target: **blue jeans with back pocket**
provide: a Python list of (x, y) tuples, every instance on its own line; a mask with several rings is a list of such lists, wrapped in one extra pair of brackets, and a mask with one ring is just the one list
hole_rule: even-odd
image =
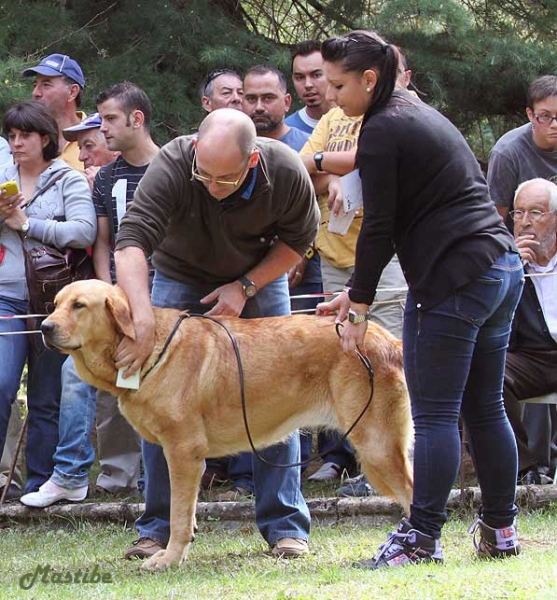
[(517, 451), (514, 436), (505, 412), (502, 397), (506, 353), (514, 313), (521, 295), (524, 279), (519, 254), (507, 252), (479, 277), (459, 289), (439, 304), (426, 310), (418, 308), (412, 294), (408, 293), (403, 332), (404, 366), (410, 394), (415, 431), (414, 490), (409, 521), (417, 529), (437, 539), (446, 520), (446, 505), (450, 491), (456, 479), (460, 461), (460, 441), (458, 422), (461, 411), (466, 428), (482, 494), (481, 516), (488, 525), (495, 528), (506, 527), (512, 523), (517, 513), (515, 502), (517, 469)]

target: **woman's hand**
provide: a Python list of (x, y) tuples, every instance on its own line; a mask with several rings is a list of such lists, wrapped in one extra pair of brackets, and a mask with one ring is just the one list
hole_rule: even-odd
[(363, 352), (365, 349), (364, 345), (367, 328), (367, 321), (357, 324), (350, 323), (347, 319), (349, 309), (353, 310), (358, 314), (366, 314), (369, 308), (368, 305), (352, 303), (346, 291), (344, 291), (331, 301), (327, 302), (319, 303), (316, 308), (316, 314), (322, 316), (336, 314), (336, 323), (341, 323), (340, 340), (341, 346), (344, 352), (349, 355), (355, 355), (358, 349), (358, 345)]
[(347, 291), (343, 291), (331, 301), (319, 303), (316, 308), (316, 315), (321, 316), (337, 315), (335, 321), (338, 323), (342, 323), (347, 317), (351, 304)]
[(343, 324), (340, 334), (340, 340), (341, 346), (345, 354), (352, 356), (355, 356), (360, 349), (365, 355), (365, 337), (368, 325), (367, 320), (357, 324), (350, 323), (347, 319)]
[(26, 222), (28, 218), (24, 210), (19, 207), (25, 199), (22, 193), (7, 196), (2, 192), (0, 195), (0, 218), (4, 220), (5, 225), (15, 230), (19, 230), (22, 224)]

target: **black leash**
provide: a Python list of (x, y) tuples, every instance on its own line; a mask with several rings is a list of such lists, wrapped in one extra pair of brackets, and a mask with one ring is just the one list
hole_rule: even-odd
[(163, 357), (167, 350), (170, 343), (177, 331), (183, 320), (192, 316), (188, 313), (181, 313), (178, 318), (167, 338), (163, 347), (160, 353), (155, 362), (141, 377), (144, 378), (156, 367)]
[[(320, 453), (316, 453), (303, 461), (287, 464), (278, 464), (270, 462), (263, 457), (256, 448), (253, 441), (249, 427), (247, 415), (245, 395), (245, 381), (243, 367), (240, 352), (236, 339), (230, 330), (220, 321), (210, 316), (201, 314), (189, 313), (182, 313), (178, 318), (165, 343), (156, 361), (143, 376), (144, 379), (150, 372), (159, 363), (166, 351), (173, 337), (176, 333), (183, 320), (195, 317), (209, 320), (223, 328), (230, 340), (237, 360), (240, 388), (243, 419), (247, 435), (253, 454), (263, 463), (276, 468), (287, 468), (306, 465), (313, 461), (325, 457)], [(357, 346), (357, 355), (360, 360), (366, 369), (368, 373), (370, 384), (370, 393), (368, 401), (354, 422), (333, 447), (326, 452), (329, 453), (340, 448), (349, 435), (359, 423), (372, 402), (374, 390), (374, 374), (373, 369), (368, 357), (363, 354)], [(340, 332), (341, 324), (337, 323), (335, 329), (340, 339)]]

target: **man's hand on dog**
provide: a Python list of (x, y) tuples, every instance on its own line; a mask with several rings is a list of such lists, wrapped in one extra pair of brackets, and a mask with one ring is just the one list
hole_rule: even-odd
[(115, 357), (115, 367), (118, 369), (127, 367), (123, 374), (124, 378), (129, 377), (139, 370), (153, 351), (155, 344), (155, 319), (153, 313), (152, 318), (148, 318), (134, 323), (136, 338), (135, 340), (125, 336), (119, 344)]
[(238, 317), (243, 310), (246, 300), (241, 283), (238, 280), (219, 287), (199, 301), (203, 304), (210, 304), (216, 301), (216, 305), (204, 314), (209, 316), (231, 316)]

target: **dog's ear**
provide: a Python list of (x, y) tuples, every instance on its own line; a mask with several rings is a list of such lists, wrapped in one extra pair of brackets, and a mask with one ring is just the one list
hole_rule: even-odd
[(122, 289), (117, 286), (113, 288), (114, 293), (108, 295), (106, 299), (106, 305), (116, 324), (118, 330), (126, 336), (135, 341), (135, 331), (128, 302)]

